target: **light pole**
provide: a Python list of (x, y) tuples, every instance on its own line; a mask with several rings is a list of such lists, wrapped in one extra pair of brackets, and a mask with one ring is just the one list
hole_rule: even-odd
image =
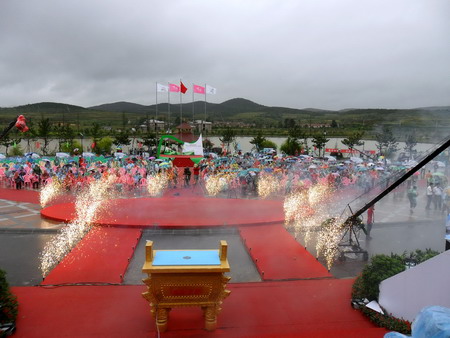
[(83, 138), (84, 136), (80, 131), (79, 135), (81, 138), (81, 151), (83, 154), (84, 150), (83, 143)]

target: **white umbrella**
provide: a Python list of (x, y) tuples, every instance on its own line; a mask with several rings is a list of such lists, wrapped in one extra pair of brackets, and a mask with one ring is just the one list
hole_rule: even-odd
[(310, 169), (315, 169), (318, 167), (315, 165), (311, 165), (307, 168)]
[(82, 155), (84, 157), (94, 157), (95, 155), (94, 153), (90, 152), (83, 152)]
[(55, 156), (61, 158), (69, 158), (70, 156), (70, 154), (62, 152), (57, 152)]
[(119, 158), (119, 159), (123, 158), (127, 156), (125, 153), (120, 153), (116, 152), (115, 154), (114, 152), (114, 157)]
[(350, 157), (350, 161), (351, 161), (358, 164), (363, 162), (363, 159), (362, 159), (358, 157)]
[(4, 159), (7, 157), (3, 154), (0, 154), (0, 159)]

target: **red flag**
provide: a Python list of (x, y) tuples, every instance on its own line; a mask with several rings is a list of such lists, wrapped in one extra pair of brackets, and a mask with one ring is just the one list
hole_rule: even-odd
[(187, 88), (180, 80), (180, 89), (183, 94), (186, 93), (187, 89)]

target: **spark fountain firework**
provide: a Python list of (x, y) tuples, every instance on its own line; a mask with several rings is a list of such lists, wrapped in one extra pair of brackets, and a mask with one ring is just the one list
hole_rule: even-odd
[(147, 185), (147, 189), (150, 195), (150, 196), (155, 197), (160, 196), (168, 186), (169, 181), (167, 175), (164, 173), (161, 173), (153, 175), (152, 176), (148, 178)]
[(40, 194), (40, 204), (43, 209), (50, 202), (60, 194), (63, 192), (63, 185), (61, 181), (55, 177), (41, 189)]
[(226, 173), (228, 174), (209, 175), (205, 182), (205, 187), (207, 192), (209, 196), (217, 196), (221, 191), (225, 190), (230, 186), (232, 182), (236, 177), (236, 175), (234, 174)]
[(344, 229), (343, 222), (345, 220), (338, 218), (330, 218), (321, 223), (321, 228), (319, 232), (316, 248), (317, 252), (317, 256), (324, 256), (326, 263), (329, 272), (334, 262), (338, 255), (339, 251), (339, 244), (341, 240)]
[(48, 274), (53, 267), (56, 266), (89, 231), (97, 213), (107, 207), (107, 200), (111, 198), (111, 188), (114, 182), (114, 176), (109, 176), (93, 182), (83, 192), (78, 195), (75, 203), (77, 215), (75, 220), (64, 227), (52, 241), (48, 242), (40, 256), (40, 267), (44, 277)]
[(328, 202), (330, 198), (331, 191), (327, 185), (318, 184), (309, 188), (301, 187), (295, 192), (287, 196), (286, 196), (284, 204), (285, 218), (285, 225), (294, 229), (295, 236), (302, 235), (307, 246), (310, 239), (311, 235), (325, 219), (329, 218), (328, 211)]
[(260, 197), (264, 199), (277, 192), (278, 192), (281, 186), (280, 184), (280, 180), (276, 176), (269, 174), (260, 174), (260, 175), (257, 182), (257, 188), (258, 194)]

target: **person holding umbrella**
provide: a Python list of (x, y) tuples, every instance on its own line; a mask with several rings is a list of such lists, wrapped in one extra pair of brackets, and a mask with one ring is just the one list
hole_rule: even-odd
[(417, 205), (417, 197), (418, 195), (417, 190), (417, 186), (413, 185), (408, 191), (407, 194), (410, 204), (410, 213), (412, 214), (414, 209)]

